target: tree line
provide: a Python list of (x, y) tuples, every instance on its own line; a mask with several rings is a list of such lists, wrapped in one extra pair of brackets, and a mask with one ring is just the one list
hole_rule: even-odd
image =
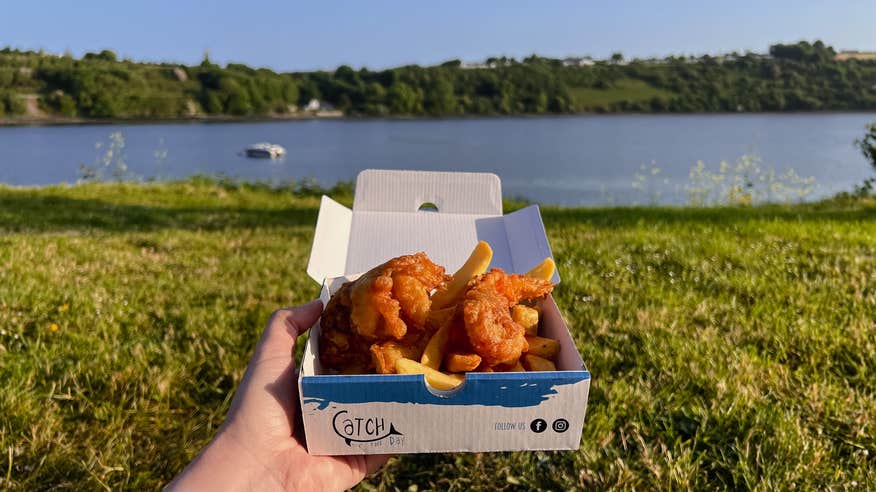
[(512, 58), (491, 58), (474, 67), (455, 60), (428, 67), (413, 65), (375, 71), (341, 66), (333, 71), (282, 73), (232, 63), (222, 67), (206, 58), (197, 66), (120, 60), (110, 49), (78, 57), (9, 49), (0, 50), (0, 115), (17, 115), (26, 112), (25, 95), (36, 99), (39, 109), (48, 115), (90, 118), (176, 118), (206, 115), (257, 116), (289, 114), (299, 111), (314, 99), (352, 116), (418, 116), (499, 115), (592, 112), (703, 112), (833, 110), (876, 110), (876, 60), (835, 60), (835, 50), (819, 41), (771, 45), (768, 54), (740, 53), (712, 56), (625, 60), (619, 53), (606, 60), (564, 60), (533, 56), (519, 60)]

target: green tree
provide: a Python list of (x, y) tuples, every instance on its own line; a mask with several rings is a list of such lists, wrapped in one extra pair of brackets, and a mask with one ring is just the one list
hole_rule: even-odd
[(23, 99), (18, 95), (11, 91), (7, 91), (0, 96), (3, 107), (4, 105), (5, 113), (9, 115), (18, 115), (23, 114), (26, 110), (26, 105)]
[(73, 117), (77, 115), (76, 101), (70, 96), (60, 91), (54, 91), (46, 100), (47, 105), (63, 116), (69, 117)]
[(515, 87), (510, 81), (504, 81), (500, 86), (498, 95), (495, 99), (495, 106), (500, 113), (505, 114), (512, 114), (518, 112), (517, 97)]
[(337, 108), (341, 111), (346, 112), (350, 112), (353, 107), (353, 103), (349, 93), (341, 93), (339, 98), (337, 100)]
[(340, 81), (353, 85), (357, 85), (360, 81), (360, 80), (357, 74), (350, 66), (346, 65), (341, 65), (335, 70), (334, 77)]
[(229, 114), (239, 116), (250, 115), (253, 111), (250, 95), (244, 88), (239, 88), (229, 93), (225, 106), (225, 111)]
[(370, 103), (371, 102), (382, 103), (386, 95), (386, 89), (380, 84), (376, 82), (373, 82), (367, 85), (366, 94)]
[(224, 110), (224, 105), (217, 91), (208, 89), (204, 93), (202, 101), (203, 110), (209, 114), (222, 114)]
[(248, 112), (242, 114), (257, 113), (264, 113), (270, 110), (268, 102), (270, 99), (270, 94), (265, 94), (263, 87), (252, 78), (248, 78), (244, 91), (249, 95), (249, 101), (250, 108)]
[(89, 115), (98, 118), (109, 118), (121, 116), (120, 100), (116, 94), (101, 92), (94, 95), (90, 109)]
[(403, 82), (397, 82), (389, 89), (387, 97), (391, 113), (400, 114), (417, 114), (422, 112), (422, 98), (418, 91), (409, 85)]
[(104, 49), (98, 53), (86, 53), (83, 57), (83, 59), (88, 60), (99, 60), (111, 62), (117, 62), (117, 57), (114, 51)]
[(449, 81), (442, 78), (435, 81), (430, 87), (426, 95), (425, 108), (431, 113), (437, 115), (446, 115), (457, 113), (458, 103), (453, 86)]
[(0, 89), (11, 88), (15, 79), (15, 74), (13, 68), (0, 67)]
[(297, 104), (299, 99), (299, 89), (295, 81), (290, 78), (286, 78), (288, 79), (284, 79), (282, 86), (282, 99), (287, 105), (292, 104)]
[(874, 169), (876, 171), (876, 123), (871, 123), (866, 128), (866, 132), (864, 136), (856, 140), (855, 144)]
[(475, 97), (472, 103), (472, 112), (476, 114), (484, 115), (491, 114), (495, 112), (492, 99), (487, 97), (479, 96), (475, 96)]

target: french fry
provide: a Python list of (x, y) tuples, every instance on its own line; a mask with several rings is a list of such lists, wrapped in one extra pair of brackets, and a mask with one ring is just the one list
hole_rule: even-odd
[(522, 326), (523, 326), (528, 336), (534, 336), (538, 334), (539, 314), (537, 309), (518, 304), (511, 308), (511, 316), (513, 321)]
[(551, 280), (556, 269), (555, 263), (551, 257), (547, 257), (540, 263), (534, 267), (528, 272), (525, 274), (528, 276), (546, 280)]
[(444, 356), (445, 349), (447, 344), (450, 330), (450, 322), (445, 322), (433, 335), (426, 346), (421, 357), (420, 363), (427, 367), (435, 370), (439, 369)]
[(528, 354), (534, 355), (545, 359), (552, 360), (555, 358), (559, 351), (560, 345), (558, 341), (553, 339), (537, 336), (526, 336), (526, 339), (529, 345)]
[(392, 340), (386, 342), (373, 344), (370, 348), (373, 363), (378, 374), (392, 374), (396, 372), (395, 365), (396, 361), (400, 358), (416, 358), (420, 353), (417, 346), (411, 345), (406, 345)]
[(453, 373), (458, 373), (472, 371), (476, 369), (480, 364), (482, 359), (479, 355), (470, 353), (448, 353), (444, 360), (446, 370)]
[(476, 276), (486, 272), (492, 258), (492, 250), (487, 242), (480, 241), (476, 246), (467, 260), (463, 265), (453, 276), (452, 280), (447, 284), (445, 289), (435, 293), (432, 297), (431, 310), (441, 309), (453, 304), (455, 300), (459, 297), (470, 280)]
[(515, 359), (515, 360), (509, 363), (496, 365), (495, 368), (497, 372), (525, 372), (525, 368), (521, 364), (519, 359)]
[(523, 366), (530, 371), (556, 371), (556, 366), (552, 361), (530, 354), (523, 354)]
[(423, 374), (428, 384), (433, 387), (440, 390), (450, 390), (460, 385), (464, 380), (464, 375), (458, 374), (447, 374), (431, 368), (409, 359), (403, 358), (396, 359), (396, 369), (398, 374)]
[(426, 324), (429, 329), (437, 331), (442, 326), (447, 323), (451, 316), (452, 317), (456, 310), (456, 306), (453, 306), (441, 309), (431, 309), (427, 315)]

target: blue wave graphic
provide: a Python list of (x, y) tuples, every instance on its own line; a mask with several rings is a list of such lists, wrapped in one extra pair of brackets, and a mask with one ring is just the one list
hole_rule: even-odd
[(467, 373), (464, 385), (459, 389), (449, 392), (434, 392), (427, 388), (422, 375), (367, 375), (345, 376), (306, 376), (302, 378), (303, 403), (316, 405), (319, 410), (325, 409), (332, 403), (348, 404), (374, 402), (390, 402), (441, 405), (477, 405), (511, 407), (526, 407), (535, 406), (557, 393), (556, 386), (575, 384), (591, 377), (588, 371), (570, 371), (557, 373)]

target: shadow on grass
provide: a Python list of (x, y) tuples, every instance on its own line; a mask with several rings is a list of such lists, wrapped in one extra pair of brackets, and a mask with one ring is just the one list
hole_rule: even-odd
[[(316, 221), (317, 206), (292, 206), (276, 209), (268, 209), (255, 206), (223, 206), (183, 207), (124, 204), (93, 198), (75, 198), (49, 194), (20, 193), (0, 190), (0, 231), (13, 232), (44, 232), (78, 230), (98, 230), (113, 232), (152, 231), (162, 229), (207, 230), (265, 227), (314, 226)], [(619, 208), (568, 208), (545, 206), (540, 209), (545, 223), (550, 226), (571, 226), (579, 224), (588, 224), (595, 227), (639, 227), (645, 225), (687, 223), (727, 225), (747, 222), (776, 220), (794, 222), (832, 221), (857, 222), (876, 219), (876, 203), (853, 201), (845, 202), (827, 201), (817, 203), (786, 206), (774, 205), (747, 207), (641, 207)], [(505, 206), (506, 212), (519, 208), (526, 203), (506, 199)]]
[(315, 207), (290, 207), (275, 209), (252, 207), (207, 206), (203, 207), (171, 207), (119, 204), (96, 199), (85, 199), (65, 197), (54, 195), (20, 195), (0, 192), (0, 231), (13, 232), (43, 232), (81, 230), (98, 230), (110, 232), (152, 231), (161, 229), (210, 230), (263, 227), (283, 227), (303, 225), (315, 226), (317, 211)]

